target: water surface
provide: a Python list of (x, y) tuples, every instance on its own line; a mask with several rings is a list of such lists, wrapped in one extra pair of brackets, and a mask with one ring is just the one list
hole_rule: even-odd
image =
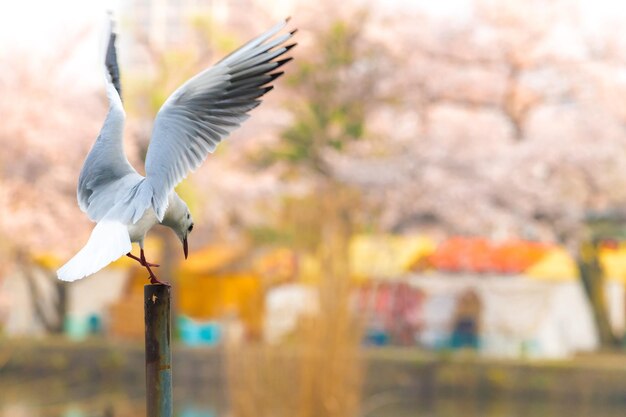
[[(395, 398), (391, 396), (379, 395), (364, 399), (362, 417), (556, 417), (616, 417), (625, 415), (626, 407), (615, 405), (585, 405), (573, 403), (509, 400), (474, 400), (470, 398), (439, 398), (422, 401)], [(139, 389), (135, 392), (129, 391), (89, 397), (85, 396), (79, 399), (64, 399), (49, 395), (21, 395), (17, 398), (0, 397), (0, 417), (129, 417), (146, 416), (145, 405)], [(189, 395), (178, 393), (175, 397), (175, 417), (230, 417), (223, 400), (202, 394)], [(81, 393), (81, 388), (77, 387), (76, 392)]]

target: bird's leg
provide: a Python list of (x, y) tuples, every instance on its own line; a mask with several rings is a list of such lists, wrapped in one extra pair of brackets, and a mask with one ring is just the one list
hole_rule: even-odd
[(161, 265), (157, 264), (153, 264), (146, 261), (142, 248), (141, 253), (141, 257), (138, 257), (129, 252), (129, 253), (126, 254), (126, 256), (139, 262), (142, 266), (158, 267)]
[(140, 258), (136, 257), (136, 256), (129, 252), (129, 253), (126, 254), (126, 256), (139, 262), (143, 267), (143, 264)]
[(157, 284), (170, 286), (170, 284), (165, 282), (160, 281), (153, 272), (150, 267), (157, 267), (160, 265), (150, 263), (146, 261), (144, 251), (142, 247), (140, 250), (140, 260), (149, 273), (150, 283), (153, 284)]
[(146, 268), (149, 273), (150, 283), (153, 284), (158, 284), (170, 286), (170, 284), (159, 280), (151, 269), (151, 267), (159, 267), (159, 265), (150, 263), (146, 261), (144, 251), (142, 248), (140, 251), (140, 257), (136, 257), (130, 252), (125, 255), (137, 261)]
[(150, 284), (171, 285), (166, 282), (159, 281), (159, 280), (154, 273), (150, 267), (160, 266), (156, 264), (152, 264), (146, 260), (146, 256), (144, 254), (142, 248), (141, 252), (141, 257), (137, 257), (129, 252), (125, 255), (130, 258), (135, 260), (141, 264), (141, 266), (145, 267), (150, 275), (148, 278), (150, 278)]
[(161, 265), (157, 264), (153, 264), (146, 261), (143, 248), (141, 248), (140, 251), (140, 259), (142, 263), (142, 265), (149, 267), (158, 267)]
[(149, 276), (151, 285), (152, 284), (157, 284), (170, 286), (170, 284), (169, 283), (160, 281), (153, 272), (147, 264), (145, 265), (144, 265), (148, 271), (150, 275)]

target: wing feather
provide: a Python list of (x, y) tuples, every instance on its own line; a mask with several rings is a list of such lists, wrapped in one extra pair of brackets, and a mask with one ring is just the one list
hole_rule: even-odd
[(97, 223), (86, 245), (71, 259), (57, 271), (57, 275), (60, 280), (67, 281), (73, 281), (81, 279), (98, 271), (130, 251), (131, 249), (131, 242), (126, 225), (122, 223), (105, 219)]
[(115, 203), (115, 199), (122, 183), (132, 185), (139, 182), (142, 178), (130, 164), (124, 152), (123, 145), (123, 131), (125, 119), (125, 113), (121, 99), (121, 93), (120, 76), (115, 45), (116, 37), (111, 25), (105, 60), (106, 91), (109, 102), (109, 109), (100, 133), (86, 159), (80, 173), (77, 190), (77, 197), (80, 208), (94, 221), (100, 221)]
[(262, 96), (273, 88), (270, 84), (284, 73), (275, 71), (292, 58), (278, 60), (296, 44), (281, 46), (291, 38), (295, 31), (276, 36), (287, 24), (285, 20), (228, 55), (212, 67), (191, 78), (170, 96), (159, 111), (156, 118), (151, 142), (146, 157), (146, 180), (154, 192), (151, 203), (159, 219), (163, 218), (168, 202), (168, 196), (175, 186), (191, 172), (200, 166), (209, 153), (213, 152), (219, 143), (249, 117), (248, 112), (260, 104)]

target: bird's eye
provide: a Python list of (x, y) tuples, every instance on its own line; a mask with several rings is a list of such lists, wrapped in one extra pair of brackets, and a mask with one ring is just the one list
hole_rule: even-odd
[(191, 224), (188, 229), (188, 232), (191, 232), (193, 230), (193, 226), (195, 225)]

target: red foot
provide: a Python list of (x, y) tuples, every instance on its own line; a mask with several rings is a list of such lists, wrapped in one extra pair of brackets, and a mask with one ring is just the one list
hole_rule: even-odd
[(167, 282), (160, 281), (156, 276), (153, 275), (149, 277), (150, 281), (150, 284), (155, 284), (164, 285), (170, 287), (171, 287), (171, 284)]
[(149, 273), (150, 283), (153, 284), (157, 284), (170, 286), (170, 284), (168, 283), (163, 282), (159, 280), (148, 265), (146, 262), (145, 265), (144, 265)]
[(140, 264), (146, 268), (150, 275), (149, 274), (150, 284), (157, 284), (162, 285), (171, 286), (169, 283), (163, 282), (158, 279), (151, 269), (151, 267), (158, 267), (161, 265), (151, 263), (146, 261), (143, 249), (141, 248), (140, 257), (135, 256), (130, 253), (127, 254), (127, 256), (133, 259), (138, 261)]

